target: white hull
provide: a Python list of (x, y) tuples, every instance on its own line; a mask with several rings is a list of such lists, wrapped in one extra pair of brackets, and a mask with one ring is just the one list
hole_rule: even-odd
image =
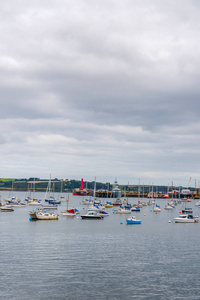
[(63, 216), (75, 216), (77, 214), (75, 213), (63, 212)]
[(160, 208), (156, 207), (154, 207), (153, 211), (156, 212), (160, 212), (162, 210)]
[(50, 213), (46, 212), (46, 213), (39, 212), (35, 214), (37, 215), (36, 216), (38, 220), (58, 220), (59, 218), (59, 216), (52, 213)]
[(131, 214), (131, 211), (127, 210), (115, 210), (114, 213), (117, 214)]
[(176, 217), (178, 218), (174, 218), (175, 223), (193, 223), (196, 221), (193, 219), (183, 219)]

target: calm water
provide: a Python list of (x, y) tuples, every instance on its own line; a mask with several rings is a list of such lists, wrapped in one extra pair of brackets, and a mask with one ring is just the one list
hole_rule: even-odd
[[(66, 207), (66, 202), (62, 203), (58, 210), (60, 217), (59, 221), (30, 221), (28, 213), (31, 207), (16, 207), (13, 213), (0, 212), (0, 226), (1, 230), (0, 241), (0, 299), (114, 299), (200, 299), (199, 275), (200, 263), (200, 224), (175, 224), (172, 218), (178, 215), (183, 205), (179, 205), (172, 211), (164, 211), (165, 200), (158, 200), (157, 203), (161, 205), (162, 211), (156, 214), (150, 211), (152, 206), (143, 207), (140, 213), (131, 213), (142, 219), (142, 225), (126, 225), (126, 216), (113, 214), (111, 209), (107, 209), (111, 215), (101, 220), (83, 220), (79, 217), (64, 217), (61, 213)], [(75, 206), (83, 213), (83, 207), (81, 203), (82, 197), (70, 196), (70, 206)], [(194, 206), (194, 202), (188, 204), (194, 208), (195, 215), (200, 215), (200, 208)], [(20, 199), (25, 200), (26, 193), (15, 193)], [(5, 192), (1, 192), (2, 200), (9, 195)], [(130, 203), (136, 203), (138, 199), (130, 199)], [(38, 198), (42, 199), (45, 195), (38, 193)]]

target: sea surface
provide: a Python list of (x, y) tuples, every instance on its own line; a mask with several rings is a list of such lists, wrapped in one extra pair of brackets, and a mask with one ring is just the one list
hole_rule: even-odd
[[(185, 299), (200, 299), (200, 223), (188, 224), (175, 224), (173, 218), (178, 216), (183, 204), (178, 204), (173, 211), (164, 211), (165, 200), (160, 199), (155, 202), (161, 206), (161, 213), (152, 213), (152, 206), (143, 207), (140, 212), (131, 214), (142, 220), (142, 225), (126, 225), (126, 215), (115, 215), (112, 208), (106, 210), (111, 214), (102, 220), (82, 220), (80, 216), (72, 217), (63, 216), (61, 212), (66, 209), (66, 202), (62, 202), (58, 209), (59, 220), (51, 221), (29, 221), (29, 212), (32, 208), (28, 205), (24, 207), (15, 207), (14, 212), (0, 212), (0, 299), (82, 299), (113, 299), (143, 299), (168, 299), (172, 300)], [(82, 204), (82, 197), (70, 195), (69, 207), (75, 207), (80, 210), (81, 215), (87, 209)], [(195, 206), (196, 199), (186, 205), (194, 208), (194, 215), (200, 215), (200, 208)], [(21, 192), (14, 192), (23, 202), (27, 193)], [(7, 196), (8, 192), (1, 191), (2, 203)], [(38, 199), (44, 199), (44, 193), (35, 193)], [(129, 203), (137, 203), (138, 199), (130, 198)], [(66, 200), (68, 195), (63, 194)]]

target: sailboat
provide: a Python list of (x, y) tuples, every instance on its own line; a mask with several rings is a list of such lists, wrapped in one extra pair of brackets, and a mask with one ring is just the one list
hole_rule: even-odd
[(20, 203), (20, 198), (19, 200), (17, 196), (13, 196), (13, 179), (12, 181), (12, 189), (10, 194), (9, 192), (9, 198), (4, 199), (7, 203), (11, 204), (15, 204), (16, 205)]
[[(156, 212), (160, 212), (161, 210), (160, 206), (156, 204), (155, 205), (153, 208), (153, 211)], [(153, 200), (154, 195), (153, 186), (152, 184), (152, 203), (154, 201), (155, 204), (154, 198)]]
[(62, 214), (64, 215), (62, 216), (74, 216), (78, 213), (79, 213), (77, 209), (73, 208), (72, 209), (68, 209), (69, 201), (69, 195), (68, 193), (67, 206), (66, 212), (65, 210)]
[(47, 187), (45, 195), (45, 202), (49, 202), (47, 203), (55, 205), (61, 204), (61, 201), (60, 200), (56, 200), (54, 197), (54, 189), (52, 194), (51, 183), (51, 174), (50, 177)]

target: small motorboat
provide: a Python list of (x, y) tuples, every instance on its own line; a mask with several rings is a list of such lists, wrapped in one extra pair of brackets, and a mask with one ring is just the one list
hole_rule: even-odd
[(190, 214), (186, 215), (185, 214), (183, 215), (179, 215), (179, 216), (174, 218), (175, 223), (198, 223), (199, 221), (199, 217), (197, 216), (192, 217), (194, 216)]
[(0, 208), (1, 211), (4, 212), (10, 212), (14, 211), (13, 207), (10, 205), (2, 205)]
[(102, 215), (98, 213), (100, 212), (94, 211), (87, 211), (89, 212), (83, 215), (81, 215), (82, 220), (83, 219), (102, 219), (105, 217)]
[(59, 219), (59, 215), (57, 215), (51, 212), (48, 212), (38, 211), (36, 214), (37, 219), (40, 220), (57, 220)]
[(137, 220), (135, 216), (131, 216), (131, 217), (126, 219), (127, 225), (130, 224), (141, 224), (142, 220)]

